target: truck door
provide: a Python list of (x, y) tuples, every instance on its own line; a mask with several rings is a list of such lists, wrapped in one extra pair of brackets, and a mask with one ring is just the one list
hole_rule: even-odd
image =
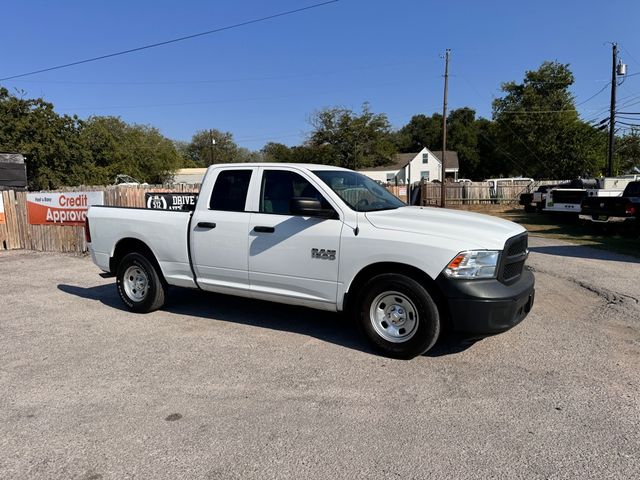
[(323, 196), (310, 179), (292, 170), (264, 168), (262, 172), (259, 193), (258, 212), (251, 214), (249, 238), (249, 274), (251, 289), (254, 297), (266, 299), (288, 297), (289, 303), (312, 304), (318, 307), (334, 308), (336, 300), (341, 234), (343, 222), (337, 219), (298, 216), (290, 214), (289, 203), (292, 197), (314, 198), (320, 200), (324, 208), (336, 210)]
[(248, 267), (247, 252), (250, 214), (246, 209), (247, 195), (254, 172), (254, 168), (230, 168), (219, 170), (211, 188), (203, 189), (191, 222), (190, 234), (191, 256), (198, 283), (204, 290), (235, 294), (249, 294)]

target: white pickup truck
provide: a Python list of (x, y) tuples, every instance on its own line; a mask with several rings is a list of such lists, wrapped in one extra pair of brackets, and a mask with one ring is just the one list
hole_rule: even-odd
[(335, 311), (345, 311), (354, 317), (364, 334), (383, 354), (406, 359), (429, 351), (445, 328), (481, 337), (505, 331), (522, 321), (532, 308), (534, 297), (534, 276), (524, 265), (528, 254), (526, 229), (514, 223), (485, 215), (444, 209), (407, 206), (369, 178), (350, 170), (324, 165), (255, 163), (214, 165), (207, 170), (194, 211), (168, 211), (98, 206), (92, 206), (87, 214), (86, 234), (92, 259), (103, 271), (115, 274), (118, 293), (128, 308), (136, 312), (150, 312), (162, 307), (170, 285)]

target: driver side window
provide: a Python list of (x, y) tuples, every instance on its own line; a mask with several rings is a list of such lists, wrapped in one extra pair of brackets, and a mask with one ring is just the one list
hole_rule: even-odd
[(263, 213), (285, 215), (292, 215), (289, 208), (291, 199), (295, 197), (316, 199), (320, 201), (323, 209), (333, 209), (316, 188), (302, 176), (294, 172), (282, 170), (264, 170), (262, 179), (259, 212)]

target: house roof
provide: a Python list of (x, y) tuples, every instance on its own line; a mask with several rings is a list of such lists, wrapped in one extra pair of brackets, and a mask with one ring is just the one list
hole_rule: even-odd
[[(395, 155), (393, 163), (386, 165), (363, 168), (359, 170), (366, 171), (396, 171), (406, 166), (412, 160), (422, 152), (416, 152), (414, 153), (403, 153)], [(459, 159), (456, 151), (446, 150), (446, 164), (447, 162), (446, 170), (459, 169)], [(442, 156), (442, 151), (430, 151), (441, 161)]]
[[(456, 151), (452, 151), (446, 150), (446, 166), (445, 170), (454, 169), (459, 169), (459, 161), (458, 156)], [(442, 163), (442, 151), (432, 151), (432, 152)]]
[(367, 167), (360, 170), (364, 171), (395, 171), (399, 170), (407, 165), (419, 152), (414, 153), (406, 153), (396, 154), (392, 163), (385, 165), (373, 167)]

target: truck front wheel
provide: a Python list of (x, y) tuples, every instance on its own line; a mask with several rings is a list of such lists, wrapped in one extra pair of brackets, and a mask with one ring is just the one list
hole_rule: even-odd
[(437, 306), (428, 291), (415, 280), (399, 274), (381, 274), (369, 280), (360, 290), (357, 311), (359, 327), (364, 334), (382, 353), (395, 358), (409, 359), (428, 351), (437, 341), (440, 331), (440, 319)]
[(116, 284), (118, 292), (122, 300), (129, 309), (138, 313), (146, 313), (154, 311), (162, 307), (165, 300), (165, 286), (155, 266), (143, 255), (139, 253), (130, 253), (123, 257), (119, 264), (116, 277)]

